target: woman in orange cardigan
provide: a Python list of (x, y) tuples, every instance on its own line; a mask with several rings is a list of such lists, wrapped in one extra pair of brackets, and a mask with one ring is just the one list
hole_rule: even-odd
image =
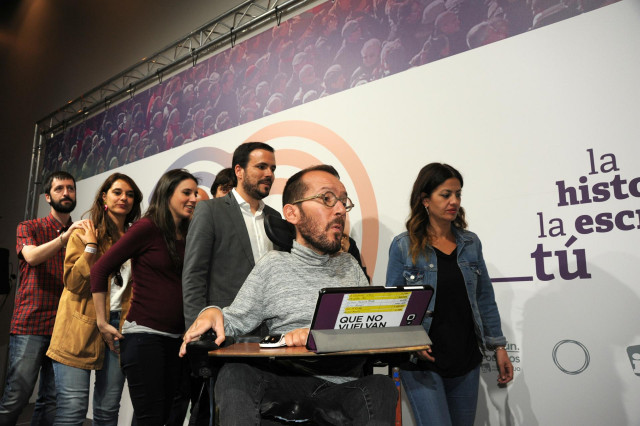
[[(114, 173), (102, 184), (89, 211), (91, 220), (84, 220), (82, 227), (73, 233), (68, 242), (64, 266), (64, 289), (61, 297), (51, 342), (47, 354), (53, 361), (57, 397), (56, 424), (81, 425), (86, 417), (88, 406), (91, 370), (97, 370), (93, 400), (93, 413), (94, 425), (117, 425), (120, 399), (125, 379), (120, 367), (117, 343), (104, 341), (96, 324), (96, 313), (90, 289), (90, 268), (124, 233), (130, 224), (140, 217), (142, 194), (133, 180), (124, 174)], [(111, 276), (106, 309), (110, 314), (107, 320), (115, 327), (119, 329), (128, 309), (131, 290), (129, 283), (131, 267), (127, 260), (116, 274)]]

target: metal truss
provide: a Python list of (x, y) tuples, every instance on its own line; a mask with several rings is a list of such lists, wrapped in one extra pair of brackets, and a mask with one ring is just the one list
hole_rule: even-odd
[(193, 31), (184, 37), (154, 54), (144, 58), (136, 64), (63, 106), (37, 122), (38, 130), (45, 135), (54, 134), (64, 130), (67, 126), (98, 112), (103, 108), (108, 108), (111, 104), (128, 96), (133, 96), (139, 88), (162, 82), (163, 77), (177, 71), (186, 65), (196, 65), (197, 61), (227, 46), (233, 47), (238, 38), (245, 37), (257, 29), (275, 22), (279, 24), (283, 16), (308, 5), (319, 3), (319, 0), (247, 0), (212, 21)]
[(163, 78), (179, 71), (188, 66), (196, 66), (198, 59), (204, 59), (227, 47), (233, 47), (238, 39), (243, 39), (259, 29), (275, 23), (279, 24), (283, 17), (327, 0), (247, 0), (170, 45), (148, 57), (75, 99), (71, 100), (57, 110), (38, 121), (35, 127), (25, 215), (25, 220), (35, 217), (38, 198), (43, 157), (47, 138), (63, 131), (68, 127), (89, 117), (128, 97), (133, 97), (137, 90), (161, 83)]

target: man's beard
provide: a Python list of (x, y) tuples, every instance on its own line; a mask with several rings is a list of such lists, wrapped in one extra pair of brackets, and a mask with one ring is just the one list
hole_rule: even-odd
[[(51, 198), (50, 204), (51, 206), (56, 212), (65, 214), (70, 213), (75, 209), (76, 204), (76, 200), (70, 199), (72, 198), (65, 197), (59, 201), (55, 201)], [(71, 201), (71, 204), (67, 206), (62, 204), (63, 201), (68, 201), (66, 200)]]
[[(264, 198), (269, 195), (270, 189), (271, 189), (272, 181), (268, 179), (263, 180), (259, 181), (255, 184), (254, 184), (246, 180), (245, 179), (242, 183), (244, 191), (254, 199), (260, 200)], [(270, 186), (264, 191), (260, 191), (259, 184), (269, 184)]]
[(325, 229), (326, 232), (318, 232), (317, 229), (319, 227), (314, 220), (304, 214), (303, 210), (300, 209), (302, 221), (299, 223), (297, 228), (303, 238), (314, 248), (325, 254), (333, 254), (339, 252), (341, 247), (341, 240), (342, 234), (336, 236), (332, 241), (329, 237), (329, 230), (334, 224), (338, 223), (344, 226), (345, 219), (342, 217), (337, 218), (330, 222)]

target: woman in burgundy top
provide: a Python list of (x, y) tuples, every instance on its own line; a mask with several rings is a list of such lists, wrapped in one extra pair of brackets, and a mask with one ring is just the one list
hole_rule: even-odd
[[(157, 184), (145, 216), (133, 225), (126, 234), (105, 253), (91, 269), (91, 287), (100, 331), (107, 340), (111, 340), (120, 345), (121, 357), (120, 362), (126, 377), (138, 425), (157, 425), (164, 424), (169, 414), (172, 399), (179, 382), (180, 364), (178, 353), (184, 328), (181, 283), (181, 275), (187, 230), (196, 202), (197, 178), (185, 170), (175, 169), (165, 173)], [(126, 259), (131, 259), (133, 280), (131, 306), (125, 320), (121, 334), (105, 320), (104, 308), (109, 275), (117, 271)]]

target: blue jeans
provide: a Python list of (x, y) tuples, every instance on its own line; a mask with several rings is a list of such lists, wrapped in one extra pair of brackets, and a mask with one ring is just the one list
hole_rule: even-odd
[[(77, 368), (53, 361), (53, 367), (57, 392), (57, 410), (55, 420), (55, 425), (82, 425), (87, 415), (90, 385), (91, 370)], [(96, 370), (96, 376), (93, 399), (93, 425), (98, 426), (117, 426), (121, 397), (125, 379), (119, 364), (119, 357), (117, 353), (113, 353), (105, 343), (105, 356), (102, 370)], [(110, 324), (118, 329), (121, 312), (113, 311), (110, 317)]]
[(303, 406), (310, 407), (306, 410), (313, 424), (325, 424), (386, 426), (394, 424), (397, 399), (397, 391), (391, 379), (387, 376), (375, 374), (342, 384), (335, 384), (313, 376), (287, 376), (274, 373), (265, 369), (242, 363), (226, 363), (221, 369), (216, 381), (214, 394), (220, 415), (220, 424), (227, 426), (242, 426), (271, 424), (261, 418), (261, 414), (274, 404), (289, 405), (296, 401)]
[(4, 392), (0, 405), (0, 425), (14, 425), (33, 392), (39, 373), (40, 377), (39, 388), (31, 425), (53, 425), (56, 408), (56, 393), (51, 359), (45, 355), (52, 337), (35, 335), (11, 335), (9, 343), (9, 364)]
[(442, 426), (473, 426), (475, 417), (478, 395), (480, 366), (479, 365), (464, 376), (452, 378), (444, 378), (430, 370), (418, 371), (411, 371), (401, 370), (402, 383), (412, 408), (417, 425)]

